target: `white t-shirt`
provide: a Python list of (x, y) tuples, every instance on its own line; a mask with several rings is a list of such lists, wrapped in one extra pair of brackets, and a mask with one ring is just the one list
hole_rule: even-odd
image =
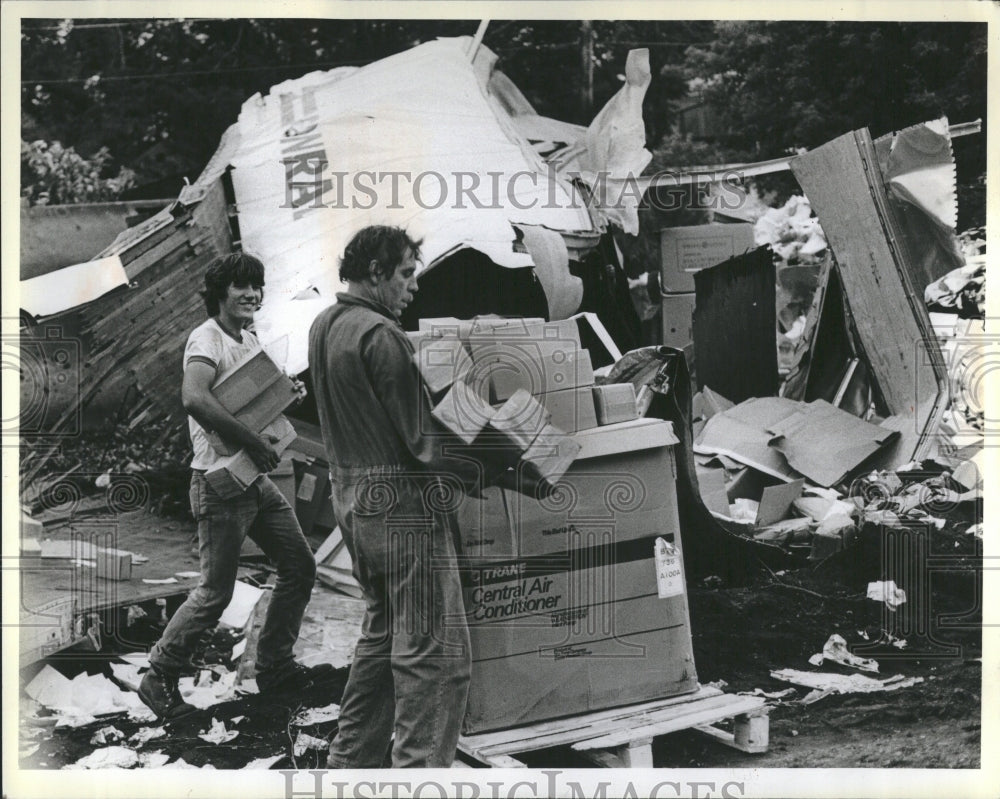
[[(213, 317), (191, 332), (186, 343), (183, 359), (183, 364), (185, 371), (192, 360), (213, 365), (217, 377), (245, 357), (260, 350), (261, 346), (255, 335), (246, 329), (241, 331), (242, 341), (237, 341), (224, 330)], [(188, 415), (189, 431), (194, 453), (191, 468), (206, 470), (223, 457), (210, 444), (204, 430), (196, 420)]]

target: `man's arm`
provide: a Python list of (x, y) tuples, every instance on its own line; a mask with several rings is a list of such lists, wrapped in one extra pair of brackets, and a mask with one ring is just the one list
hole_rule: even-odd
[(216, 376), (216, 368), (200, 360), (191, 360), (184, 370), (181, 393), (183, 407), (203, 428), (217, 432), (222, 438), (243, 448), (260, 469), (269, 472), (279, 464), (280, 457), (270, 444), (233, 416), (221, 405), (211, 392), (211, 386)]

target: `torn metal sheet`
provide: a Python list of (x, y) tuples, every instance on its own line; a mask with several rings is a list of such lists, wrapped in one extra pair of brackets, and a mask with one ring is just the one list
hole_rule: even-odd
[(73, 265), (20, 282), (20, 307), (35, 317), (48, 316), (95, 300), (116, 288), (127, 285), (129, 281), (121, 260), (117, 255)]
[(923, 302), (923, 286), (916, 292), (900, 241), (901, 235), (880, 179), (877, 160), (868, 132), (864, 129), (845, 135), (795, 159), (790, 167), (817, 213), (840, 268), (840, 274), (863, 353), (887, 410), (896, 417), (886, 426), (901, 432), (896, 446), (887, 449), (879, 465), (891, 467), (928, 455), (947, 399), (946, 369)]

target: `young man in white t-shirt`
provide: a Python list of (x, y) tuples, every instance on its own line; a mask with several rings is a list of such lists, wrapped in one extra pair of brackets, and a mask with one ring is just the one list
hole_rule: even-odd
[[(177, 688), (179, 673), (191, 667), (190, 658), (203, 632), (214, 628), (233, 595), (242, 543), (248, 534), (277, 566), (277, 579), (259, 640), (257, 658), (257, 683), (261, 691), (303, 688), (333, 673), (330, 665), (309, 668), (293, 660), (292, 651), (315, 578), (315, 560), (289, 503), (265, 474), (277, 466), (280, 457), (269, 442), (238, 421), (212, 396), (211, 389), (216, 377), (245, 356), (261, 349), (256, 336), (247, 328), (263, 297), (264, 267), (258, 259), (240, 252), (215, 258), (206, 271), (203, 295), (210, 318), (190, 334), (184, 353), (184, 370), (181, 392), (194, 452), (190, 496), (192, 512), (198, 524), (201, 577), (198, 585), (173, 616), (150, 654), (151, 668), (140, 684), (139, 696), (163, 720), (176, 720), (196, 710), (182, 699)], [(227, 500), (218, 496), (205, 479), (204, 472), (221, 458), (209, 442), (205, 430), (212, 430), (229, 443), (244, 449), (264, 473), (241, 496)]]

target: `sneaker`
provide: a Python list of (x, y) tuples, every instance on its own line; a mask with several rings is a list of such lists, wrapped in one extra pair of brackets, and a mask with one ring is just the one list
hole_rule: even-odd
[(138, 688), (138, 694), (140, 698), (156, 715), (159, 721), (174, 721), (185, 717), (195, 712), (197, 708), (183, 700), (179, 692), (177, 677), (171, 678), (152, 667), (144, 676)]
[(331, 679), (336, 670), (332, 664), (322, 663), (311, 667), (294, 661), (288, 666), (257, 673), (256, 679), (257, 685), (261, 693), (286, 691), (294, 689), (299, 690), (307, 690)]

